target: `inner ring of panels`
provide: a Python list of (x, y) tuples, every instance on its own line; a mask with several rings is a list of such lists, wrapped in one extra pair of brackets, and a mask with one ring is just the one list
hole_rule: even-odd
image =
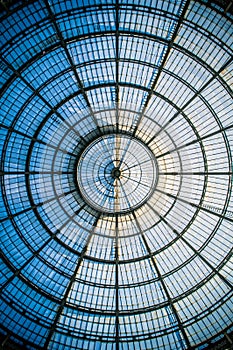
[[(73, 2), (37, 1), (15, 9), (9, 16), (3, 14), (3, 38), (1, 54), (2, 104), (1, 137), (4, 141), (1, 145), (2, 227), (1, 316), (2, 333), (22, 345), (31, 344), (31, 348), (120, 349), (184, 349), (206, 343), (207, 339), (217, 340), (224, 331), (232, 330), (232, 167), (232, 90), (232, 18), (217, 7), (211, 8), (200, 2), (190, 1), (147, 3), (86, 3), (78, 8)], [(138, 139), (149, 148), (156, 160), (156, 185), (142, 206), (133, 206), (129, 212), (111, 209), (109, 215), (84, 199), (77, 180), (77, 161), (86, 148), (95, 140), (108, 138), (110, 134), (119, 135), (128, 140)]]
[(95, 140), (84, 150), (79, 159), (77, 167), (77, 178), (79, 189), (85, 201), (92, 207), (98, 211), (113, 214), (118, 214), (131, 211), (143, 205), (154, 192), (157, 180), (157, 163), (154, 154), (139, 140), (126, 135), (123, 135), (119, 134), (110, 134)]

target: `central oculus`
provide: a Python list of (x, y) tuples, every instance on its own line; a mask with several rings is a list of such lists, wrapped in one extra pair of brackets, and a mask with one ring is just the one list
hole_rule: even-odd
[(122, 214), (134, 210), (139, 207), (147, 201), (153, 193), (158, 179), (158, 173), (157, 162), (153, 153), (145, 144), (136, 138), (127, 135), (115, 134), (102, 136), (98, 138), (86, 147), (79, 159), (77, 167), (77, 178), (78, 186), (82, 196), (86, 203), (99, 212), (113, 214), (117, 213)]
[(119, 179), (121, 174), (121, 172), (119, 168), (120, 167), (116, 167), (112, 170), (111, 175), (113, 179)]

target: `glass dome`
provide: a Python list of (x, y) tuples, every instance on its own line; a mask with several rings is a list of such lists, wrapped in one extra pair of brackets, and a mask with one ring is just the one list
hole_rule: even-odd
[(233, 49), (232, 2), (217, 1), (149, 0), (43, 0), (1, 1), (1, 53), (0, 57), (1, 103), (0, 129), (1, 173), (1, 202), (0, 339), (4, 349), (73, 349), (100, 350), (201, 349), (215, 347), (228, 348), (232, 345), (233, 314), (232, 232), (233, 228), (232, 165), (233, 133)]

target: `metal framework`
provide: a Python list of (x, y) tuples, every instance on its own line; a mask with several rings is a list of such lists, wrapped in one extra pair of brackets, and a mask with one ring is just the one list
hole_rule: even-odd
[(48, 1), (23, 0), (16, 2), (1, 2), (0, 101), (1, 202), (0, 339), (3, 349), (87, 349), (116, 350), (229, 348), (232, 344), (233, 294), (232, 254), (233, 210), (232, 187), (233, 109), (233, 26), (232, 3), (220, 1), (166, 0), (112, 0)]

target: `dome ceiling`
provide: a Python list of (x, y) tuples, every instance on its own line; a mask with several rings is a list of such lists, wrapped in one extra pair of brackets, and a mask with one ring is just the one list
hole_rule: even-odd
[(99, 0), (65, 1), (11, 1), (1, 13), (1, 52), (0, 56), (1, 104), (0, 138), (1, 164), (1, 209), (0, 332), (3, 346), (10, 347), (10, 343), (24, 349), (85, 349), (89, 350), (202, 349), (224, 338), (229, 344), (233, 315), (232, 238), (233, 224), (232, 174), (233, 120), (232, 110), (233, 62), (233, 16), (216, 4), (204, 1)]

